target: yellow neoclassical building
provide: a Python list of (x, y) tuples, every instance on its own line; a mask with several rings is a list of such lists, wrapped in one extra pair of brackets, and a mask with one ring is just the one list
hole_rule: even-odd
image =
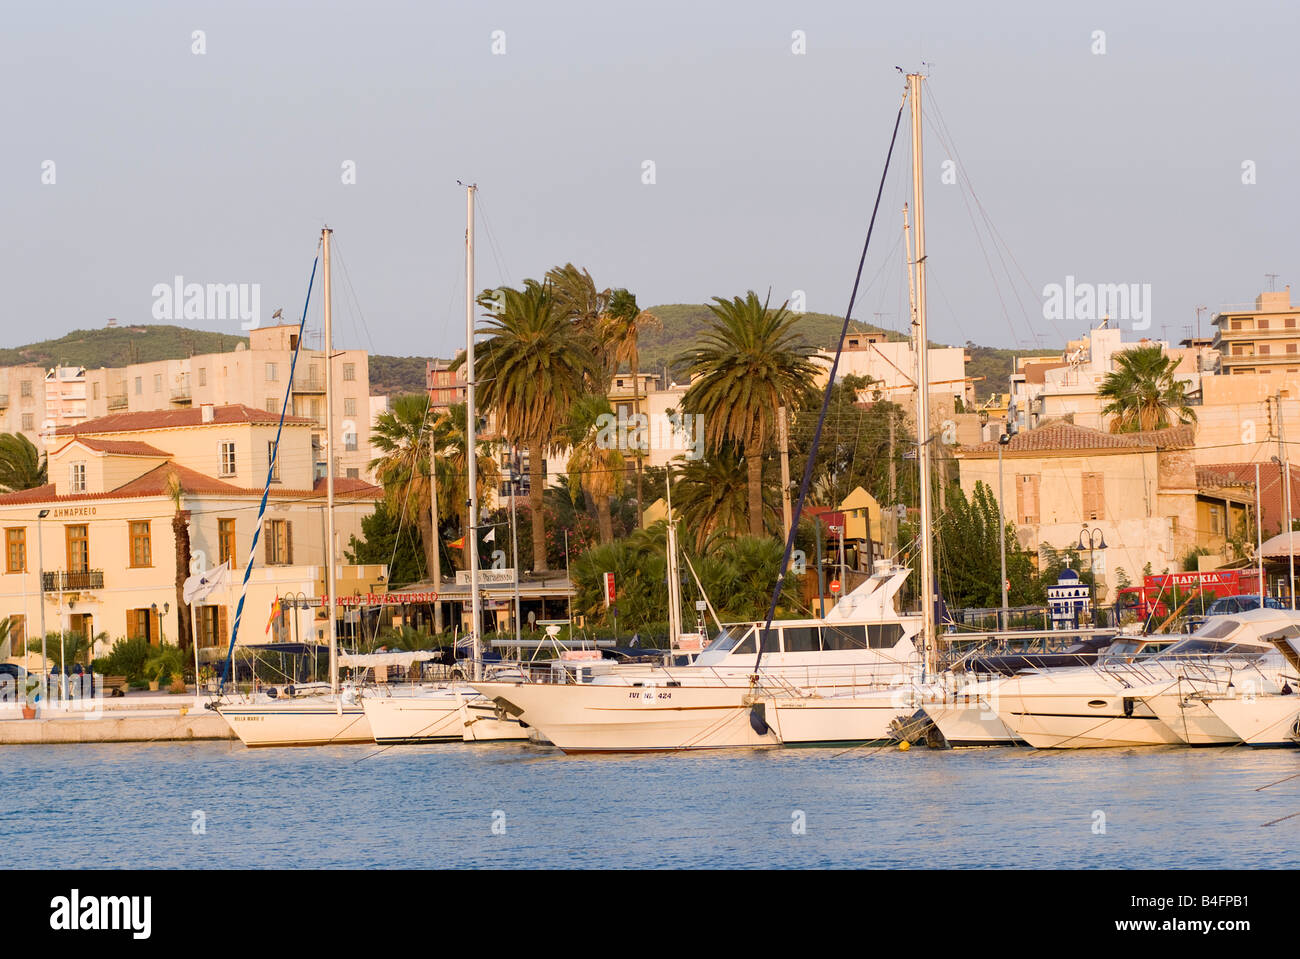
[[(0, 496), (0, 522), (5, 548), (0, 573), (0, 616), (11, 617), (11, 654), (21, 655), (25, 636), (38, 639), (42, 627), (109, 637), (145, 636), (152, 642), (177, 640), (177, 513), (190, 537), (191, 569), (209, 568), (229, 559), (234, 568), (232, 588), (213, 594), (198, 610), (196, 627), (201, 648), (226, 645), (253, 539), (278, 425), (278, 414), (236, 404), (108, 415), (59, 430), (48, 457), (48, 485)], [(325, 479), (313, 480), (312, 418), (287, 417), (274, 466), (240, 630), (240, 644), (268, 641), (267, 622), (275, 597), (293, 594), (320, 596), (325, 553)], [(341, 477), (335, 479), (335, 559), (342, 564), (344, 549), (383, 491), (361, 480)], [(312, 609), (297, 609), (290, 633), (303, 640), (318, 633)]]

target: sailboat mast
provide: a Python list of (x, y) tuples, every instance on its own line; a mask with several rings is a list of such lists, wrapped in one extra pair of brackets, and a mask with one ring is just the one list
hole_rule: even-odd
[(921, 590), (922, 624), (926, 671), (931, 675), (938, 673), (938, 655), (935, 613), (936, 592), (934, 578), (931, 496), (932, 460), (929, 400), (925, 228), (923, 177), (921, 74), (908, 74), (912, 126), (913, 182), (913, 211), (915, 218), (915, 316), (916, 320), (918, 456), (920, 475)]
[(470, 633), (472, 648), (474, 678), (481, 678), (482, 651), (480, 646), (481, 608), (479, 589), (479, 559), (477, 551), (477, 472), (475, 344), (474, 306), (475, 270), (474, 238), (476, 185), (470, 184), (467, 188), (466, 271), (466, 401), (467, 417), (466, 432), (468, 471), (468, 529), (464, 531), (465, 547), (469, 557), (471, 622)]
[(682, 628), (680, 600), (680, 580), (677, 564), (677, 542), (671, 500), (671, 466), (668, 466), (666, 476), (667, 518), (666, 560), (669, 612), (670, 649), (678, 648)]
[(329, 666), (331, 693), (338, 692), (338, 675), (337, 605), (335, 599), (336, 570), (334, 552), (335, 530), (334, 501), (335, 492), (334, 483), (335, 440), (334, 427), (332, 377), (332, 309), (330, 253), (332, 230), (327, 227), (322, 230), (324, 346), (326, 425), (326, 540), (324, 545), (326, 561), (326, 600), (328, 604)]

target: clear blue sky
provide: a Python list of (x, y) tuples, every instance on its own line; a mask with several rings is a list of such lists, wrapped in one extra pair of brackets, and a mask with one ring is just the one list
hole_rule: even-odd
[[(332, 225), (360, 310), (338, 297), (336, 342), (386, 353), (449, 355), (463, 343), (463, 178), (481, 185), (479, 286), (519, 281), (568, 260), (588, 267), (602, 285), (630, 287), (644, 306), (771, 289), (776, 300), (804, 289), (809, 310), (843, 312), (903, 80), (893, 67), (930, 63), (930, 91), (959, 159), (957, 186), (942, 183), (942, 165), (953, 153), (929, 128), (926, 163), (933, 339), (1055, 348), (1085, 324), (1043, 320), (1041, 291), (1048, 282), (1151, 283), (1155, 335), (1184, 336), (1198, 306), (1249, 301), (1277, 272), (1279, 288), (1297, 276), (1300, 127), (1295, 121), (1297, 11), (1294, 3), (1044, 4), (753, 2), (252, 3), (183, 1), (11, 5), (1, 37), (0, 274), (5, 290), (0, 345), (9, 346), (117, 320), (152, 323), (153, 286), (182, 274), (188, 282), (260, 283), (263, 312), (298, 313), (320, 225)], [(907, 303), (898, 252), (907, 155), (901, 150), (857, 317), (899, 328)], [(971, 226), (977, 200), (1002, 242)], [(356, 185), (340, 183), (343, 162), (356, 162)], [(205, 30), (206, 54), (192, 54), (192, 31)], [(807, 53), (792, 54), (792, 31), (805, 31)], [(642, 161), (656, 162), (656, 184), (642, 184)], [(1255, 162), (1257, 183), (1242, 184), (1242, 162)], [(505, 31), (505, 55), (492, 54), (494, 30)], [(1105, 55), (1093, 54), (1093, 31), (1105, 30)], [(40, 182), (45, 160), (55, 161), (55, 184)], [(237, 321), (192, 324), (239, 333)]]

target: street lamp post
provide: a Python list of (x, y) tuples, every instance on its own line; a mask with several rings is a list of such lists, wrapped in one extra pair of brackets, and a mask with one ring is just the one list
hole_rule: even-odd
[(1080, 533), (1079, 544), (1080, 550), (1088, 548), (1090, 558), (1090, 603), (1094, 626), (1097, 622), (1096, 603), (1095, 565), (1094, 550), (1098, 548), (1103, 550), (1107, 548), (1101, 528), (1090, 528), (1085, 523)]
[(38, 511), (37, 523), (38, 527), (38, 571), (42, 666), (42, 704), (48, 692), (48, 664), (46, 644), (46, 628), (44, 594), (45, 590), (44, 581), (42, 520), (50, 514), (49, 508)]
[(1011, 434), (1004, 431), (1000, 436), (998, 442), (998, 474), (999, 478), (998, 501), (998, 529), (1000, 556), (1001, 588), (1001, 608), (999, 614), (999, 629), (1006, 630), (1007, 626), (1008, 596), (1008, 590), (1005, 549), (1005, 522), (1003, 508), (1004, 485), (1003, 476), (1003, 449), (1011, 441)]

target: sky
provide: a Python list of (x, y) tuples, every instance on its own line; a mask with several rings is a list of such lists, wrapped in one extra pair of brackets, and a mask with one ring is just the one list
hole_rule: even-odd
[[(464, 345), (464, 181), (479, 184), (477, 287), (517, 284), (568, 261), (588, 268), (601, 286), (630, 288), (644, 307), (757, 292), (822, 312), (844, 314), (905, 81), (897, 68), (926, 73), (924, 170), (931, 340), (1053, 350), (1088, 327), (1087, 317), (1061, 318), (1045, 307), (1050, 284), (1137, 284), (1151, 310), (1118, 320), (1151, 337), (1182, 339), (1223, 305), (1251, 302), (1261, 290), (1298, 281), (1296, 75), (1293, 60), (1300, 10), (1288, 3), (1037, 3), (677, 2), (137, 2), (10, 5), (0, 43), (0, 224), (0, 347), (105, 325), (170, 322), (155, 287), (175, 282), (256, 286), (264, 325), (275, 308), (299, 316), (322, 225), (335, 230), (334, 343), (388, 354), (449, 356)], [(901, 207), (911, 192), (906, 118), (890, 171), (854, 317), (901, 330), (908, 314)], [(205, 315), (179, 324), (240, 334), (240, 318)], [(308, 323), (319, 327), (318, 293)]]

